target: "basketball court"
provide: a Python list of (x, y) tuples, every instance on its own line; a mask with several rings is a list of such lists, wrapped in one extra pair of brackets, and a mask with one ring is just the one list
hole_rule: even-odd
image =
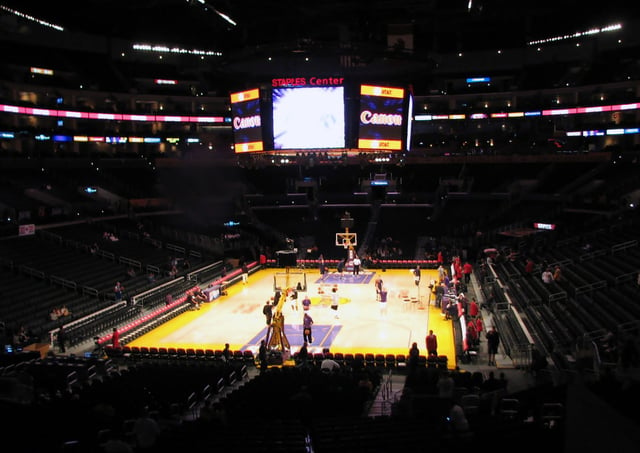
[[(202, 304), (201, 309), (186, 312), (130, 343), (129, 346), (223, 349), (228, 342), (231, 350), (250, 350), (257, 354), (260, 342), (267, 334), (266, 318), (262, 310), (266, 301), (274, 297), (276, 286), (294, 288), (300, 283), (306, 291), (299, 291), (297, 307), (288, 299), (282, 299), (278, 307), (283, 316), (284, 332), (292, 356), (303, 344), (302, 325), (303, 311), (301, 302), (306, 293), (312, 301), (309, 313), (313, 319), (313, 341), (308, 350), (313, 353), (329, 348), (331, 352), (390, 354), (407, 354), (412, 343), (416, 341), (422, 354), (426, 354), (425, 337), (430, 328), (438, 335), (439, 355), (447, 355), (449, 368), (455, 367), (456, 353), (452, 321), (445, 320), (440, 309), (435, 307), (428, 285), (437, 278), (437, 270), (422, 269), (421, 283), (416, 286), (411, 269), (391, 270), (362, 270), (360, 274), (328, 272), (321, 276), (319, 270), (279, 268), (262, 268), (251, 274), (246, 285), (241, 281), (227, 288), (226, 293), (210, 302)], [(388, 292), (386, 313), (381, 310), (380, 304), (376, 299), (375, 281), (379, 276)], [(338, 287), (339, 307), (336, 312), (330, 308), (330, 292), (333, 287)]]

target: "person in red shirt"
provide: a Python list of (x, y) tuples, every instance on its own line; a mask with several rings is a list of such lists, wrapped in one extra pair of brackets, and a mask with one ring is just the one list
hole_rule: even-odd
[(120, 346), (119, 339), (119, 332), (117, 328), (115, 327), (114, 326), (111, 340), (112, 344), (113, 347), (116, 348)]
[(525, 271), (527, 274), (531, 274), (533, 273), (535, 264), (533, 260), (529, 258), (530, 259), (527, 259), (525, 266)]
[(478, 337), (479, 339), (484, 329), (483, 322), (481, 317), (477, 317), (475, 321), (476, 329)]
[(462, 272), (464, 276), (464, 280), (467, 285), (470, 283), (470, 279), (473, 268), (473, 266), (468, 261), (464, 263), (462, 270)]
[(478, 317), (479, 312), (479, 308), (475, 298), (472, 298), (471, 302), (469, 303), (468, 312), (469, 317), (474, 318), (474, 319)]
[(428, 335), (427, 335), (425, 340), (426, 342), (427, 353), (429, 356), (434, 355), (432, 356), (437, 356), (437, 337), (434, 333), (433, 330), (430, 330)]
[(468, 346), (470, 347), (474, 347), (478, 345), (479, 339), (478, 333), (476, 327), (474, 320), (470, 319), (467, 324)]

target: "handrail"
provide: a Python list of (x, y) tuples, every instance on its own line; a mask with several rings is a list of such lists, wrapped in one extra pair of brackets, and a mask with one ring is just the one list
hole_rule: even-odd
[[(121, 301), (116, 303), (83, 317), (75, 320), (62, 326), (67, 329), (76, 325), (84, 323), (87, 320), (95, 317), (100, 314), (110, 311), (114, 310), (114, 308), (118, 308), (127, 305), (126, 301)], [(60, 327), (58, 327), (49, 331), (49, 338), (50, 344), (53, 348), (55, 336), (60, 329)]]
[(146, 297), (157, 294), (161, 290), (176, 285), (176, 284), (184, 281), (184, 277), (179, 277), (177, 278), (154, 287), (153, 288), (138, 294), (134, 295), (131, 300), (133, 305), (137, 305), (141, 301), (143, 302)]

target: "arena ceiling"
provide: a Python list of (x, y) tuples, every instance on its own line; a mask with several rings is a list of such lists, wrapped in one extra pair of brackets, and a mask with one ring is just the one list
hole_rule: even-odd
[(207, 63), (211, 71), (224, 79), (256, 77), (277, 73), (313, 74), (322, 73), (407, 80), (418, 80), (432, 73), (439, 55), (484, 50), (523, 48), (527, 42), (627, 21), (637, 22), (640, 10), (625, 0), (612, 0), (589, 6), (579, 1), (540, 0), (533, 2), (506, 0), (285, 0), (268, 1), (248, 0), (65, 0), (41, 2), (17, 0), (0, 0), (0, 41), (3, 34), (24, 35), (34, 34), (42, 26), (13, 14), (13, 10), (62, 27), (71, 42), (82, 42), (85, 34), (129, 42), (221, 52), (222, 56)]
[(397, 30), (411, 34), (415, 50), (421, 52), (465, 51), (483, 47), (494, 48), (521, 46), (527, 41), (579, 29), (587, 29), (639, 15), (632, 6), (634, 2), (615, 0), (588, 5), (580, 1), (541, 0), (533, 2), (509, 0), (281, 0), (271, 1), (245, 0), (64, 0), (41, 2), (26, 2), (22, 0), (0, 0), (0, 4), (63, 27), (66, 31), (98, 34), (115, 38), (235, 51), (257, 46), (293, 49), (306, 46), (329, 47), (349, 44), (356, 45), (387, 44), (391, 25), (395, 25)]

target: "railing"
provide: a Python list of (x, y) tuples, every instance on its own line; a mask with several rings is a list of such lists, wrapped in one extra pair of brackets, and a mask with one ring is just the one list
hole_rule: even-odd
[(184, 256), (186, 251), (187, 250), (183, 247), (179, 246), (169, 243), (167, 243), (165, 247), (166, 249), (180, 254)]
[[(120, 301), (110, 306), (97, 311), (64, 325), (65, 330), (68, 330), (73, 327), (81, 324), (85, 324), (93, 318), (105, 313), (110, 312), (117, 308), (121, 307), (126, 306), (126, 301)], [(55, 339), (60, 328), (59, 328), (48, 331), (49, 335), (50, 346), (53, 347), (55, 343)]]
[(50, 277), (51, 284), (52, 283), (68, 288), (75, 290), (77, 289), (77, 283), (73, 281), (66, 279), (65, 278), (54, 275)]
[(143, 267), (140, 261), (126, 257), (120, 255), (119, 259), (119, 263), (124, 264), (126, 264), (139, 270)]
[(206, 280), (208, 278), (201, 278), (207, 276), (214, 276), (220, 273), (224, 264), (223, 261), (218, 261), (188, 273), (186, 277), (189, 281), (193, 281), (197, 282)]
[(28, 266), (26, 266), (20, 265), (18, 268), (20, 272), (24, 273), (31, 276), (37, 277), (41, 279), (44, 279), (46, 275), (43, 271), (37, 270)]
[(154, 297), (158, 297), (160, 293), (168, 292), (172, 288), (180, 286), (184, 280), (182, 277), (180, 277), (168, 282), (162, 284), (151, 289), (141, 293), (133, 296), (131, 300), (133, 305), (144, 307), (144, 302), (150, 298)]

